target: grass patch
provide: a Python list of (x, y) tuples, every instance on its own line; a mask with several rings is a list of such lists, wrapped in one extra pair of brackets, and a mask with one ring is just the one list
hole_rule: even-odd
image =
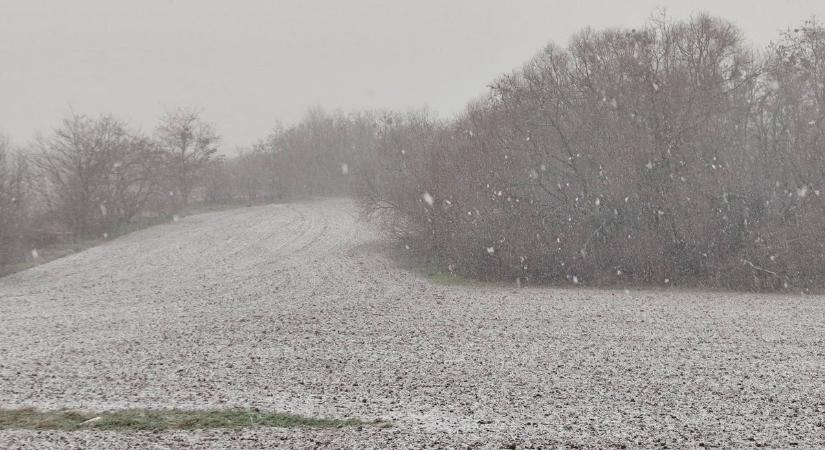
[(416, 268), (418, 273), (432, 283), (437, 284), (455, 286), (494, 286), (501, 285), (504, 283), (495, 283), (478, 280), (466, 277), (462, 275), (445, 271), (431, 265), (424, 265)]
[(400, 242), (394, 242), (384, 246), (379, 247), (379, 251), (392, 259), (399, 268), (413, 272), (434, 284), (464, 287), (504, 287), (511, 286), (515, 283), (509, 283), (503, 280), (493, 281), (482, 280), (466, 276), (458, 272), (452, 272), (433, 262), (424, 254), (418, 251), (411, 250), (409, 246), (405, 246)]
[(99, 413), (70, 410), (40, 411), (33, 408), (21, 408), (17, 409), (0, 409), (0, 429), (24, 429), (74, 431), (84, 429), (92, 429), (114, 431), (148, 431), (187, 430), (225, 428), (235, 429), (253, 427), (304, 428), (334, 428), (355, 427), (368, 425), (387, 426), (386, 422), (377, 421), (367, 422), (357, 419), (344, 419), (310, 418), (297, 415), (241, 409), (217, 410), (143, 409), (130, 409), (100, 412)]

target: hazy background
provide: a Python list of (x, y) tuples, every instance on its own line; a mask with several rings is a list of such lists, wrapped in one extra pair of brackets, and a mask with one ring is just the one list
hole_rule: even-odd
[(49, 131), (69, 111), (94, 114), (110, 112), (149, 131), (164, 110), (177, 106), (203, 107), (204, 117), (218, 126), (225, 150), (251, 143), (266, 134), (278, 120), (287, 123), (297, 120), (309, 106), (350, 109), (386, 107), (396, 109), (426, 105), (443, 116), (457, 112), (498, 75), (520, 65), (550, 40), (566, 43), (571, 34), (583, 27), (638, 26), (658, 7), (666, 7), (670, 16), (683, 18), (701, 9), (738, 23), (752, 42), (763, 46), (775, 37), (778, 29), (795, 25), (814, 14), (825, 18), (825, 0), (799, 0), (585, 1), (417, 0), (413, 1), (341, 0), (148, 0), (134, 1), (92, 0), (0, 0), (0, 129), (18, 143), (27, 141), (36, 130)]

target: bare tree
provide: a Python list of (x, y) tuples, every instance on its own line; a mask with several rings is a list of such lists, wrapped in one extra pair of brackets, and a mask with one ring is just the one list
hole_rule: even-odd
[(40, 188), (50, 208), (75, 236), (80, 236), (99, 231), (119, 222), (129, 221), (142, 209), (157, 191), (158, 174), (162, 166), (162, 155), (152, 141), (127, 129), (124, 123), (108, 115), (95, 119), (82, 115), (74, 115), (63, 120), (62, 126), (46, 137), (41, 138), (38, 143), (40, 150), (35, 160), (42, 179)]
[(810, 20), (784, 33), (768, 50), (767, 72), (756, 93), (752, 123), (750, 164), (752, 177), (751, 189), (760, 196), (759, 219), (750, 224), (751, 233), (747, 252), (742, 258), (762, 276), (775, 285), (785, 284), (808, 286), (819, 284), (825, 274), (820, 262), (825, 254), (825, 236), (822, 225), (825, 218), (825, 155), (822, 150), (825, 143), (825, 27), (815, 20)]
[(157, 128), (157, 135), (159, 144), (166, 154), (169, 170), (170, 181), (177, 194), (179, 202), (183, 205), (187, 205), (199, 176), (218, 150), (217, 145), (220, 139), (213, 126), (203, 121), (198, 111), (191, 109), (179, 109), (165, 114)]
[(140, 212), (145, 210), (152, 199), (159, 196), (162, 179), (162, 172), (164, 165), (163, 153), (155, 142), (149, 138), (135, 133), (130, 133), (122, 144), (115, 147), (111, 155), (111, 163), (108, 168), (107, 197), (106, 203), (109, 207), (109, 212), (118, 222), (128, 222)]
[(26, 238), (27, 206), (27, 179), (29, 174), (27, 168), (25, 159), (11, 152), (9, 140), (0, 134), (0, 269), (16, 259)]
[(129, 137), (122, 123), (110, 116), (103, 116), (98, 119), (93, 119), (83, 115), (74, 115), (63, 120), (62, 126), (46, 137), (39, 140), (38, 145), (40, 149), (36, 162), (44, 181), (41, 187), (49, 206), (75, 235), (84, 235), (101, 228), (108, 217), (110, 204), (108, 206), (110, 170), (118, 154), (124, 152), (124, 147), (128, 145)]
[(228, 166), (235, 160), (218, 157), (211, 160), (203, 170), (203, 178), (204, 200), (209, 203), (224, 203), (233, 200), (236, 194), (236, 187), (232, 172)]
[(256, 152), (268, 156), (260, 161), (268, 167), (272, 175), (267, 183), (268, 197), (281, 197), (315, 195), (340, 195), (347, 192), (364, 155), (371, 154), (375, 141), (375, 123), (374, 114), (367, 112), (344, 114), (339, 112), (329, 113), (319, 109), (310, 110), (302, 121), (292, 127), (275, 129), (267, 139), (256, 147)]

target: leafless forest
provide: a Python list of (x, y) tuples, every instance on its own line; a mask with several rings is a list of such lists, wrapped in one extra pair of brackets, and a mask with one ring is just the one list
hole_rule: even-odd
[(820, 262), (825, 251), (825, 154), (825, 27), (812, 20), (789, 29), (766, 48), (753, 48), (738, 29), (724, 19), (700, 15), (689, 20), (653, 19), (640, 29), (582, 30), (565, 47), (549, 44), (520, 69), (492, 81), (487, 94), (471, 101), (460, 116), (447, 120), (434, 118), (425, 111), (308, 112), (300, 123), (276, 129), (256, 145), (230, 157), (217, 156), (218, 130), (196, 108), (171, 111), (149, 132), (139, 132), (112, 116), (71, 115), (47, 134), (18, 149), (0, 140), (0, 267), (36, 258), (36, 249), (64, 241), (111, 233), (140, 218), (170, 216), (190, 203), (271, 202), (315, 196), (352, 195), (359, 200), (364, 215), (380, 222), (399, 245), (445, 271), (488, 280), (593, 285), (699, 285), (751, 290), (809, 290), (823, 287), (825, 268)]

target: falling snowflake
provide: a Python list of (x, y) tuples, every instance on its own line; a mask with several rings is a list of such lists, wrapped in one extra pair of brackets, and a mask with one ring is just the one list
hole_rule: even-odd
[(346, 163), (342, 163), (341, 166), (341, 170), (342, 174), (347, 175), (349, 172), (349, 168), (347, 164)]
[(39, 257), (39, 253), (37, 249), (32, 249), (31, 254), (33, 259), (38, 259)]
[(648, 161), (645, 166), (648, 170), (652, 170), (654, 166), (653, 165), (652, 161)]
[(487, 247), (486, 250), (488, 254), (494, 254), (495, 250), (495, 248), (493, 247)]
[(431, 206), (434, 204), (434, 200), (432, 196), (432, 195), (427, 192), (422, 193), (422, 199), (427, 205)]
[(796, 190), (796, 194), (801, 198), (807, 197), (806, 196), (807, 194), (809, 190), (810, 189), (806, 186), (802, 186)]

